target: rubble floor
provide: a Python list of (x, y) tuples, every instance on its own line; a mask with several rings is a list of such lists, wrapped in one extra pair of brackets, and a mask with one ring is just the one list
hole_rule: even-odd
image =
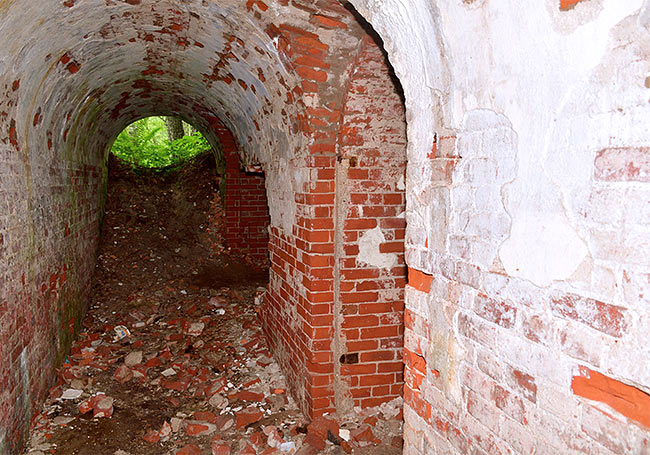
[(267, 270), (249, 257), (238, 255), (224, 248), (225, 221), (218, 189), (219, 181), (212, 156), (202, 156), (173, 173), (134, 172), (111, 157), (107, 202), (90, 302), (81, 331), (62, 367), (57, 371), (56, 382), (41, 412), (34, 418), (26, 454), (100, 455), (299, 454), (341, 454), (396, 455), (401, 453), (401, 404), (398, 400), (338, 422), (331, 415), (309, 422), (288, 394), (285, 380), (266, 345), (256, 311), (268, 280)]

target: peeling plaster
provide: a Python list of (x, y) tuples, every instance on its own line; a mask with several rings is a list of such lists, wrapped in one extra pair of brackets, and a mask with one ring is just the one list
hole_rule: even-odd
[[(514, 0), (497, 1), (350, 0), (380, 34), (406, 94), (408, 138), (406, 261), (409, 266), (448, 279), (445, 284), (463, 289), (464, 310), (440, 304), (451, 293), (442, 287), (425, 297), (407, 289), (405, 306), (423, 317), (425, 325), (406, 330), (405, 343), (413, 347), (430, 335), (436, 338), (431, 351), (425, 353), (426, 366), (457, 356), (457, 362), (476, 369), (479, 344), (485, 344), (495, 362), (493, 379), (503, 379), (510, 367), (533, 377), (539, 408), (552, 411), (558, 404), (549, 404), (548, 386), (552, 384), (553, 396), (574, 427), (597, 431), (593, 422), (570, 420), (581, 415), (579, 402), (570, 398), (570, 368), (580, 361), (594, 364), (612, 376), (647, 391), (648, 367), (633, 360), (648, 354), (643, 339), (647, 310), (639, 301), (639, 291), (623, 293), (622, 275), (637, 281), (635, 286), (648, 290), (647, 185), (624, 178), (606, 180), (594, 173), (594, 158), (606, 148), (620, 148), (619, 160), (611, 160), (612, 176), (640, 170), (624, 168), (637, 164), (628, 157), (648, 148), (650, 134), (648, 25), (650, 21), (650, 0), (585, 0), (562, 12), (558, 0), (526, 3)], [(530, 321), (529, 305), (548, 313), (545, 288), (603, 299), (603, 305), (629, 306), (629, 332), (615, 342), (581, 325), (566, 314)], [(405, 450), (418, 454), (427, 450), (457, 452), (444, 441), (422, 447), (422, 438), (437, 434), (416, 416), (421, 395), (431, 404), (463, 413), (470, 403), (458, 393), (440, 394), (452, 377), (429, 383), (429, 374), (405, 409), (407, 427), (415, 431), (405, 433)], [(516, 324), (511, 327), (496, 327), (493, 321), (448, 335), (468, 350), (453, 349), (440, 338), (449, 329), (438, 329), (442, 311), (471, 311), (474, 298), (479, 291), (498, 296), (498, 300), (516, 311)], [(451, 180), (437, 177), (431, 152), (434, 132), (440, 136), (443, 128), (456, 137), (456, 151), (459, 156)], [(366, 246), (377, 262), (377, 244), (381, 239), (367, 233)], [(534, 416), (527, 416), (533, 438), (545, 422)], [(565, 446), (551, 431), (543, 435), (552, 445)]]

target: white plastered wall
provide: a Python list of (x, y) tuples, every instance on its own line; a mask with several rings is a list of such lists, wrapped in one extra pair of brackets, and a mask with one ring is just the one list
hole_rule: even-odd
[[(584, 0), (568, 11), (561, 11), (558, 0), (532, 2), (473, 0), (351, 0), (381, 36), (405, 92), (408, 127), (407, 220), (407, 265), (434, 275), (462, 281), (459, 301), (444, 308), (435, 292), (426, 299), (409, 290), (405, 307), (431, 323), (434, 331), (441, 312), (448, 311), (444, 328), (451, 370), (460, 362), (475, 362), (474, 346), (466, 343), (458, 333), (458, 314), (475, 308), (475, 294), (484, 292), (512, 303), (528, 299), (531, 307), (519, 311), (512, 336), (495, 335), (494, 360), (515, 366), (535, 376), (540, 389), (571, 395), (570, 380), (577, 364), (583, 364), (643, 390), (648, 390), (650, 379), (649, 355), (644, 339), (650, 326), (648, 299), (650, 292), (650, 191), (644, 147), (650, 145), (650, 39), (648, 5), (642, 0)], [(617, 340), (589, 327), (590, 315), (584, 314), (585, 325), (561, 318), (548, 302), (556, 293), (576, 293), (623, 309), (627, 331)], [(595, 161), (600, 150), (617, 147), (634, 149), (641, 162), (640, 177), (605, 183), (595, 177)], [(450, 186), (435, 184), (436, 171), (430, 163), (434, 136), (457, 136), (453, 157), (458, 157)], [(548, 346), (541, 348), (522, 337), (522, 320), (528, 311), (543, 319), (548, 329)], [(450, 370), (447, 399), (461, 406), (460, 378)], [(568, 347), (567, 334), (574, 339), (584, 352)], [(573, 398), (565, 400), (567, 409), (580, 405)]]

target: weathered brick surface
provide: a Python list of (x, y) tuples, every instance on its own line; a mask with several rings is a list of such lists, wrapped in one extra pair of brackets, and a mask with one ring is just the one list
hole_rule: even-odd
[(1, 244), (0, 259), (2, 263), (0, 305), (0, 452), (17, 450), (29, 425), (31, 414), (37, 410), (53, 380), (54, 368), (63, 360), (72, 339), (81, 322), (81, 316), (88, 293), (95, 260), (95, 254), (101, 209), (102, 169), (100, 163), (78, 162), (56, 154), (51, 164), (37, 162), (27, 165), (21, 156), (19, 136), (15, 145), (0, 146), (0, 165), (3, 174), (0, 202), (2, 206), (0, 229)]
[(262, 172), (248, 172), (242, 168), (237, 145), (230, 131), (222, 125), (214, 125), (226, 163), (225, 184), (226, 189), (225, 196), (226, 240), (229, 247), (248, 254), (264, 263), (268, 262), (268, 246), (269, 240), (268, 227), (270, 223), (268, 202), (266, 195), (265, 180)]
[(578, 373), (572, 379), (572, 389), (575, 394), (600, 402), (607, 404), (626, 417), (636, 421), (647, 427), (650, 427), (650, 395), (634, 387), (628, 385), (597, 372), (591, 370), (585, 367), (580, 367)]
[[(340, 150), (344, 164), (339, 166), (337, 182), (338, 206), (337, 221), (342, 239), (339, 248), (338, 269), (340, 306), (336, 307), (342, 314), (338, 335), (341, 344), (336, 353), (343, 392), (350, 400), (347, 405), (366, 407), (375, 406), (401, 395), (402, 383), (403, 291), (406, 281), (404, 258), (405, 203), (404, 186), (406, 159), (406, 144), (404, 114), (401, 90), (391, 79), (391, 74), (380, 45), (370, 37), (366, 37), (346, 96), (340, 140)], [(346, 409), (341, 399), (340, 412)]]
[[(263, 324), (273, 352), (283, 368), (293, 393), (304, 411), (314, 416), (334, 411), (334, 359), (332, 349), (334, 310), (334, 227), (332, 222), (335, 201), (334, 172), (337, 135), (340, 121), (343, 92), (332, 88), (338, 84), (345, 87), (345, 63), (336, 58), (335, 51), (327, 42), (328, 29), (282, 23), (272, 28), (272, 33), (282, 44), (286, 59), (294, 64), (298, 75), (302, 78), (301, 86), (309, 105), (299, 127), (309, 137), (308, 154), (300, 163), (293, 161), (288, 168), (280, 163), (279, 169), (286, 184), (286, 173), (302, 174), (304, 178), (288, 194), (295, 202), (295, 217), (290, 225), (279, 227), (272, 224), (269, 246), (271, 262), (270, 282), (262, 313)], [(350, 22), (350, 17), (346, 11), (334, 7), (329, 16)], [(358, 24), (355, 23), (355, 33), (359, 33)]]
[(565, 11), (569, 10), (575, 7), (575, 5), (579, 3), (579, 2), (583, 0), (560, 0), (560, 10)]
[(598, 180), (611, 181), (629, 181), (650, 182), (650, 147), (627, 147), (623, 148), (608, 148), (599, 152), (595, 160), (595, 176)]
[[(544, 198), (551, 197), (545, 185), (528, 174), (518, 178), (526, 182), (511, 188), (530, 152), (517, 147), (517, 131), (506, 118), (486, 109), (465, 112), (461, 129), (444, 131), (445, 146), (438, 136), (431, 150), (418, 149), (408, 174), (417, 192), (407, 192), (410, 214), (406, 252), (411, 284), (406, 291), (405, 338), (405, 453), (421, 455), (428, 453), (647, 453), (650, 439), (647, 405), (649, 370), (637, 363), (648, 354), (639, 343), (647, 329), (648, 261), (647, 231), (639, 224), (648, 212), (647, 147), (585, 145), (579, 168), (570, 170), (585, 177), (578, 183), (555, 177), (554, 184), (572, 193), (566, 213), (575, 218), (572, 227), (586, 237), (587, 260), (570, 274), (540, 286), (545, 270), (565, 267), (576, 246), (567, 244), (554, 256), (546, 246), (546, 257), (536, 257), (535, 246), (544, 241), (535, 229), (549, 220), (548, 229), (561, 223)], [(517, 222), (530, 216), (535, 221), (527, 226), (530, 243), (522, 247), (518, 264), (541, 263), (534, 273), (511, 267), (503, 247), (522, 227)], [(522, 215), (510, 202), (522, 188), (532, 189)]]
[[(309, 179), (296, 194), (297, 218), (291, 234), (272, 228), (270, 241), (271, 279), (263, 313), (266, 332), (303, 408), (314, 416), (337, 409), (347, 413), (352, 405), (375, 406), (401, 395), (402, 291), (405, 281), (403, 262), (404, 221), (398, 217), (404, 210), (403, 187), (399, 188), (405, 165), (405, 139), (402, 102), (390, 77), (388, 68), (380, 49), (369, 39), (357, 43), (358, 48), (349, 54), (352, 71), (338, 76), (336, 71), (347, 70), (331, 48), (322, 42), (318, 33), (280, 24), (278, 28), (297, 67), (307, 66), (301, 72), (304, 90), (319, 103), (309, 106), (306, 130), (312, 138), (306, 163)], [(388, 269), (360, 262), (359, 241), (364, 233), (374, 228), (381, 228), (386, 239), (373, 246), (378, 253), (395, 261)], [(352, 79), (341, 84), (348, 91), (332, 91), (332, 81), (344, 76)], [(336, 158), (337, 148), (348, 166), (342, 179), (342, 160)], [(351, 20), (345, 11), (337, 11), (338, 22)], [(383, 119), (375, 125), (369, 124), (369, 119), (377, 114)], [(359, 33), (359, 24), (353, 23), (354, 33)]]

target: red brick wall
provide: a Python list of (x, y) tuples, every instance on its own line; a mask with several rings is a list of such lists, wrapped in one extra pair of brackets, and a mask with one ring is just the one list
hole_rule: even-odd
[[(330, 101), (308, 108), (307, 130), (313, 139), (307, 164), (310, 180), (296, 196), (298, 205), (297, 222), (290, 236), (273, 227), (270, 240), (271, 280), (263, 311), (263, 321), (274, 355), (280, 362), (301, 407), (311, 415), (350, 409), (351, 405), (374, 406), (401, 395), (402, 384), (403, 288), (406, 282), (403, 254), (404, 219), (398, 217), (404, 210), (405, 198), (399, 184), (405, 173), (405, 127), (402, 101), (393, 84), (381, 50), (369, 38), (360, 49), (353, 71), (339, 102)], [(380, 252), (395, 255), (395, 266), (385, 270), (356, 261), (359, 239), (368, 229), (379, 226), (387, 240), (377, 247)], [(301, 62), (308, 62), (318, 68), (325, 68), (326, 46), (321, 44), (317, 35), (304, 35), (293, 29), (286, 34), (288, 43), (310, 43), (292, 47), (294, 57)], [(306, 79), (303, 84), (306, 93), (325, 93), (332, 87), (318, 80), (327, 78), (327, 71), (314, 68), (325, 76), (305, 71)], [(342, 174), (342, 161), (356, 163)], [(341, 365), (341, 355), (346, 363)]]
[[(339, 181), (342, 203), (342, 248), (340, 260), (340, 296), (342, 317), (340, 359), (344, 360), (340, 368), (341, 375), (355, 406), (375, 406), (401, 395), (403, 383), (402, 347), (403, 343), (403, 290), (406, 282), (404, 261), (405, 207), (404, 183), (406, 163), (405, 113), (401, 97), (393, 82), (381, 48), (371, 38), (367, 37), (347, 94), (341, 136), (341, 155), (349, 161)], [(379, 267), (360, 261), (360, 241), (369, 231), (378, 227), (385, 240), (375, 247), (384, 258), (395, 261), (388, 266)]]
[(25, 175), (26, 167), (17, 142), (9, 147), (0, 144), (0, 172), (3, 176), (3, 187), (0, 193), (0, 258), (4, 265), (0, 271), (0, 421), (0, 453), (18, 453), (29, 426), (29, 416), (37, 411), (54, 379), (54, 368), (61, 363), (80, 324), (83, 310), (90, 288), (90, 281), (94, 268), (101, 207), (102, 167), (62, 159), (49, 165), (35, 165), (28, 168), (31, 174)]
[[(112, 14), (113, 5), (106, 5), (106, 23), (75, 22), (98, 46), (88, 50), (81, 41), (64, 61), (59, 62), (44, 85), (37, 76), (50, 57), (22, 62), (17, 54), (9, 66), (25, 71), (24, 92), (39, 94), (37, 101), (13, 99), (13, 73), (2, 76), (1, 130), (5, 132), (0, 154), (3, 175), (0, 249), (2, 262), (11, 265), (0, 275), (7, 300), (0, 303), (0, 354), (12, 362), (1, 362), (0, 446), (5, 428), (21, 433), (30, 414), (22, 402), (36, 403), (45, 394), (51, 368), (65, 352), (71, 323), (78, 323), (93, 266), (98, 222), (101, 212), (101, 160), (107, 141), (132, 119), (159, 109), (185, 117), (220, 138), (227, 159), (226, 200), (230, 247), (251, 249), (252, 254), (262, 256), (268, 240), (271, 267), (269, 291), (262, 310), (264, 329), (301, 407), (312, 416), (336, 410), (338, 385), (348, 385), (344, 397), (359, 393), (357, 404), (372, 405), (399, 394), (400, 305), (403, 274), (399, 267), (376, 273), (355, 261), (354, 242), (371, 226), (358, 224), (355, 217), (378, 224), (386, 238), (381, 251), (400, 256), (404, 221), (395, 219), (405, 203), (395, 186), (402, 164), (392, 162), (395, 151), (403, 146), (403, 137), (392, 144), (391, 131), (363, 124), (362, 117), (399, 118), (395, 96), (379, 54), (369, 42), (362, 46), (365, 29), (338, 0), (279, 2), (280, 7), (296, 12), (278, 19), (273, 8), (260, 8), (261, 3), (236, 5), (228, 12), (238, 19), (250, 17), (254, 24), (250, 28), (228, 27), (218, 37), (205, 31), (222, 30), (214, 14), (194, 15), (201, 2), (194, 1), (171, 9), (171, 2), (129, 2), (129, 14)], [(273, 204), (284, 198), (296, 219), (291, 227), (276, 221), (268, 235), (264, 178), (241, 171), (234, 143), (264, 158), (265, 176), (274, 175)], [(360, 364), (373, 369), (366, 374), (345, 372), (341, 378), (338, 353), (360, 354)], [(146, 55), (128, 62), (123, 73), (108, 56), (119, 46), (119, 55), (137, 55), (124, 50), (146, 47)], [(340, 321), (344, 303), (377, 323), (361, 327), (354, 314)], [(33, 39), (34, 44), (55, 55), (63, 46)], [(355, 330), (377, 348), (351, 345)], [(336, 188), (343, 162), (358, 161)], [(359, 126), (362, 143), (343, 142), (354, 136), (346, 129)], [(16, 117), (16, 112), (27, 112), (33, 103), (38, 114), (28, 119)], [(210, 118), (219, 114), (238, 140)], [(360, 62), (377, 70), (375, 74), (355, 70)], [(152, 34), (151, 23), (175, 24)], [(343, 214), (350, 224), (334, 226), (334, 218)], [(344, 200), (347, 194), (356, 195), (348, 213)], [(83, 15), (83, 4), (65, 12)], [(360, 385), (363, 376), (382, 383)], [(53, 4), (44, 17), (57, 18)], [(18, 149), (29, 141), (29, 156)], [(48, 31), (62, 26), (54, 19)], [(14, 12), (14, 25), (24, 17)], [(267, 53), (267, 42), (277, 48)], [(34, 394), (25, 391), (34, 382)], [(353, 273), (370, 273), (367, 279)], [(37, 264), (32, 260), (43, 251)], [(362, 297), (367, 301), (348, 301)]]
[(340, 125), (342, 98), (348, 60), (342, 58), (321, 39), (321, 34), (330, 34), (332, 29), (344, 34), (350, 22), (349, 12), (332, 2), (333, 11), (328, 12), (332, 19), (325, 24), (313, 13), (309, 30), (283, 24), (269, 31), (276, 38), (283, 57), (293, 65), (297, 74), (302, 78), (301, 87), (295, 90), (288, 101), (293, 102), (293, 96), (312, 99), (311, 106), (307, 108), (299, 126), (301, 132), (309, 138), (307, 158), (295, 160), (292, 164), (310, 178), (295, 194), (296, 222), (290, 233), (274, 226), (270, 240), (271, 268), (269, 288), (262, 313), (264, 328), (273, 352), (288, 380), (291, 390), (303, 411), (313, 416), (334, 411), (334, 356), (332, 351), (334, 283), (334, 190), (336, 147)]
[[(323, 255), (306, 251), (292, 245), (292, 240), (308, 249), (309, 245), (294, 237), (288, 238), (282, 235), (274, 228), (271, 235), (270, 249), (271, 259), (271, 281), (265, 302), (264, 315), (265, 331), (270, 342), (274, 356), (282, 363), (283, 370), (302, 409), (312, 415), (318, 415), (333, 411), (334, 403), (332, 393), (333, 371), (333, 355), (331, 349), (332, 330), (331, 297), (326, 296), (329, 291), (317, 292), (320, 283), (332, 280), (333, 258), (329, 255)], [(303, 288), (296, 280), (296, 276), (302, 276), (301, 280), (307, 284)]]
[(219, 123), (213, 127), (221, 144), (226, 163), (225, 183), (226, 187), (225, 198), (226, 230), (226, 240), (228, 247), (245, 252), (254, 258), (266, 263), (268, 262), (268, 245), (269, 239), (268, 228), (270, 221), (264, 176), (260, 173), (245, 172), (242, 168), (236, 142), (229, 130)]
[(293, 228), (293, 235), (287, 235), (276, 227), (272, 227), (269, 251), (271, 258), (270, 283), (262, 314), (264, 328), (274, 356), (280, 363), (301, 409), (312, 416), (334, 411), (334, 355), (332, 351), (333, 325), (334, 270), (333, 241), (334, 165), (336, 159), (332, 156), (316, 155), (307, 160), (315, 180), (308, 185), (307, 192), (296, 194), (298, 204), (298, 223)]

